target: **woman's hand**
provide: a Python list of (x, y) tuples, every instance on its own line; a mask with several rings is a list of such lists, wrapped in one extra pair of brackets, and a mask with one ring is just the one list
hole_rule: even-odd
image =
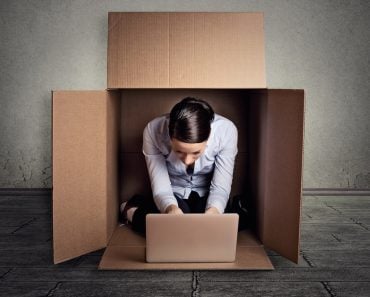
[(167, 207), (165, 211), (168, 214), (183, 214), (183, 211), (176, 205), (171, 205)]
[(220, 213), (217, 208), (213, 207), (208, 208), (205, 212), (205, 214), (220, 214)]

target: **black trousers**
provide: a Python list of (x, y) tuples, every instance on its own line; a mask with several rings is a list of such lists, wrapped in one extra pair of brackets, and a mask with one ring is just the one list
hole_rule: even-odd
[[(156, 206), (154, 201), (152, 197), (147, 197), (147, 199), (143, 199), (144, 203), (138, 207), (133, 216), (131, 225), (133, 230), (140, 233), (145, 234), (146, 230), (146, 215), (150, 213), (161, 213)], [(179, 208), (185, 213), (204, 213), (207, 201), (208, 195), (201, 198), (197, 192), (192, 191), (188, 199), (182, 199), (176, 197), (178, 204)]]

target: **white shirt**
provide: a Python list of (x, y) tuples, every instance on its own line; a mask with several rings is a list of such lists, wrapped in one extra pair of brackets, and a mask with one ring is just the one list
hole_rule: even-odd
[(169, 118), (169, 114), (167, 114), (156, 118), (149, 122), (145, 128), (143, 134), (143, 153), (145, 157), (153, 194), (154, 201), (160, 212), (164, 213), (167, 207), (172, 204), (178, 205), (175, 196), (183, 199), (187, 199), (192, 191), (196, 191), (200, 196), (204, 196), (209, 192), (206, 209), (213, 207), (217, 208), (220, 213), (224, 212), (230, 194), (233, 175), (234, 164), (237, 151), (237, 140), (238, 134), (236, 126), (229, 120), (222, 116), (215, 114), (215, 118), (211, 124), (211, 132), (205, 150), (201, 156), (195, 161), (193, 175), (188, 175), (186, 171), (186, 166), (171, 149), (171, 144), (168, 130)]

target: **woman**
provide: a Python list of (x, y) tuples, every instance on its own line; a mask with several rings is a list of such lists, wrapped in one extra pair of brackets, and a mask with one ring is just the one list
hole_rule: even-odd
[(145, 126), (143, 134), (143, 150), (151, 183), (153, 198), (148, 198), (138, 195), (133, 196), (128, 202), (121, 205), (121, 221), (130, 222), (134, 231), (145, 233), (145, 218), (148, 213), (164, 213), (173, 214), (194, 213), (219, 214), (224, 212), (228, 201), (231, 188), (235, 158), (237, 153), (237, 129), (231, 121), (215, 113), (208, 103), (200, 99), (187, 97), (175, 105), (169, 114), (155, 118)]

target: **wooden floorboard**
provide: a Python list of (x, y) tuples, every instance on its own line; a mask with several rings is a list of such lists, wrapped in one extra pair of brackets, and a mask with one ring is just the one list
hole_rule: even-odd
[(333, 296), (340, 297), (354, 296), (359, 297), (369, 297), (370, 295), (370, 282), (362, 282), (364, 283), (358, 282), (329, 282), (328, 284), (331, 289), (333, 293)]
[(138, 280), (135, 282), (127, 282), (123, 281), (117, 282), (96, 282), (98, 281), (90, 282), (62, 282), (52, 296), (69, 297), (76, 297), (80, 296), (83, 297), (87, 296), (102, 297), (110, 296), (108, 297), (135, 296), (156, 296), (160, 297), (165, 296), (169, 297), (178, 296), (180, 297), (185, 296), (191, 296), (192, 292), (192, 286), (191, 282), (183, 282), (179, 281), (175, 282), (165, 282), (157, 281), (151, 282)]
[(370, 240), (370, 233), (367, 229), (360, 225), (353, 222), (352, 224), (345, 224), (321, 223), (309, 224), (303, 223), (301, 226), (301, 237), (302, 241), (333, 241), (333, 237), (336, 241), (344, 242), (363, 241)]
[(204, 271), (200, 272), (200, 278), (202, 281), (217, 282), (222, 282), (229, 281), (233, 282), (237, 281), (242, 282), (249, 282), (253, 281), (258, 282), (264, 282), (268, 281), (275, 282), (305, 282), (303, 281), (312, 282), (323, 282), (334, 281), (339, 282), (343, 281), (352, 282), (358, 281), (365, 282), (370, 282), (370, 267), (334, 268), (327, 267), (319, 268), (315, 267), (305, 268), (278, 268), (274, 271), (231, 271), (227, 273), (220, 271)]
[(348, 250), (334, 251), (325, 250), (327, 251), (305, 251), (304, 253), (309, 262), (312, 264), (312, 267), (344, 267), (348, 268), (353, 267), (370, 267), (369, 263), (370, 259), (370, 248), (360, 250), (356, 249), (351, 251)]
[(370, 244), (368, 239), (365, 241), (361, 242), (357, 241), (351, 242), (340, 242), (336, 241), (321, 243), (323, 242), (302, 242), (301, 245), (301, 250), (305, 251), (328, 251), (345, 250), (350, 251), (354, 250), (358, 250), (369, 249)]
[(370, 197), (358, 196), (307, 196), (302, 200), (301, 240), (299, 264), (294, 264), (273, 251), (266, 250), (275, 268), (275, 271), (99, 271), (97, 268), (104, 250), (100, 250), (57, 265), (52, 264), (52, 234), (51, 195), (4, 195), (0, 193), (0, 296), (314, 296), (352, 296), (361, 297), (370, 295)]
[(319, 282), (287, 282), (283, 283), (263, 282), (258, 283), (254, 282), (218, 282), (216, 286), (211, 282), (204, 282), (200, 281), (199, 290), (201, 296), (207, 296), (212, 297), (216, 296), (233, 297), (246, 297), (250, 296), (253, 297), (257, 296), (270, 297), (290, 297), (294, 296), (299, 297), (305, 296), (316, 297), (330, 297), (329, 293), (325, 288), (323, 284)]
[(73, 265), (76, 263), (71, 263), (70, 267), (61, 267), (58, 265), (55, 267), (41, 267), (29, 268), (27, 267), (15, 268), (3, 278), (3, 281), (15, 281), (22, 280), (30, 282), (34, 281), (38, 282), (43, 281), (51, 281), (55, 282), (66, 281), (80, 281), (84, 282), (88, 281), (129, 282), (135, 281), (162, 282), (192, 282), (192, 271), (105, 271), (99, 270), (95, 267), (85, 268), (80, 268)]
[(57, 283), (51, 282), (29, 282), (20, 281), (16, 282), (0, 282), (0, 296), (17, 297), (21, 296), (28, 297), (51, 296), (50, 293), (57, 285)]

